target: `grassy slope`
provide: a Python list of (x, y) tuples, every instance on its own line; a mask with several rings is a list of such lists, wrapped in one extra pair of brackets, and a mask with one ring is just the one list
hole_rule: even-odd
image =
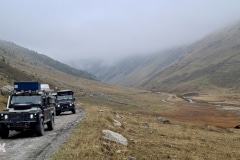
[(7, 82), (7, 83), (11, 83), (13, 79), (14, 80), (19, 81), (23, 80), (21, 81), (26, 81), (34, 79), (34, 76), (29, 75), (24, 72), (20, 71), (4, 62), (0, 61), (0, 66), (1, 84), (0, 85), (4, 85), (1, 83)]
[(9, 96), (4, 96), (0, 94), (0, 111), (1, 111), (6, 108), (7, 101), (7, 97)]
[(149, 89), (156, 90), (162, 90), (175, 92), (201, 90), (206, 88), (204, 87), (217, 87), (230, 88), (234, 87), (239, 89), (240, 74), (238, 71), (240, 68), (240, 53), (239, 49), (240, 39), (239, 25), (238, 25), (231, 28), (227, 28), (220, 32), (211, 35), (207, 37), (195, 44), (189, 47), (188, 51), (185, 56), (180, 59), (172, 65), (166, 68), (157, 74), (144, 84), (144, 87)]
[(45, 55), (37, 53), (37, 52), (24, 48), (15, 44), (11, 42), (1, 41), (0, 39), (0, 52), (1, 52), (0, 56), (2, 56), (6, 57), (20, 61), (26, 61), (30, 62), (35, 65), (40, 65), (50, 67), (55, 69), (66, 73), (74, 76), (78, 76), (84, 78), (91, 79), (95, 79), (97, 78), (93, 75), (85, 71), (79, 70), (72, 68), (67, 65), (64, 64)]
[[(5, 85), (9, 85), (13, 84), (13, 80), (21, 81), (38, 80), (38, 78), (32, 75), (26, 74), (25, 71), (20, 71), (16, 68), (12, 67), (13, 66), (8, 65), (8, 62), (4, 62), (1, 58), (0, 63), (0, 87), (4, 86)], [(0, 110), (2, 110), (6, 108), (7, 98), (9, 96), (4, 96), (0, 94)], [(0, 50), (0, 54), (1, 56), (1, 52)]]

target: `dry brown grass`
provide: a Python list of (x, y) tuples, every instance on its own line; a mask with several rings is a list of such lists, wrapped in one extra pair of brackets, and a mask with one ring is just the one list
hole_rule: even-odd
[(225, 91), (226, 92), (215, 94), (217, 93), (213, 94), (210, 94), (212, 93), (204, 94), (193, 98), (196, 99), (194, 100), (206, 102), (209, 103), (209, 102), (213, 104), (231, 105), (239, 105), (240, 98), (240, 94), (238, 93), (233, 93)]
[(0, 94), (0, 111), (1, 111), (6, 108), (7, 101), (7, 97), (9, 96), (4, 96)]
[[(146, 100), (149, 94), (154, 97), (152, 93), (146, 92), (142, 98), (140, 92), (135, 92), (135, 98), (132, 92), (129, 96), (126, 92), (125, 95), (126, 97), (130, 96), (133, 101), (126, 98), (118, 100), (124, 102), (121, 106), (114, 106), (115, 103), (110, 103), (106, 100), (98, 100), (97, 98), (89, 97), (80, 98), (82, 108), (87, 112), (84, 118), (75, 129), (72, 134), (68, 139), (57, 151), (50, 159), (127, 159), (130, 157), (134, 157), (138, 159), (190, 159), (239, 159), (240, 154), (239, 149), (239, 137), (240, 131), (236, 129), (232, 128), (216, 127), (212, 125), (206, 125), (202, 124), (197, 121), (191, 123), (191, 117), (188, 117), (188, 122), (180, 122), (182, 119), (170, 119), (170, 123), (162, 123), (156, 120), (156, 115), (168, 115), (180, 112), (182, 108), (179, 106), (166, 103), (163, 104), (159, 102), (159, 108), (155, 106), (157, 101), (151, 103)], [(102, 137), (102, 129), (108, 129), (120, 133), (128, 139), (129, 143), (127, 147), (117, 143), (104, 140)], [(142, 105), (149, 104), (149, 108), (140, 108), (133, 106), (124, 107), (124, 103), (134, 102), (140, 95), (141, 99)], [(119, 121), (124, 125), (121, 127), (115, 127), (112, 122), (113, 118)], [(154, 94), (161, 98), (168, 97), (164, 94)], [(120, 119), (116, 117), (116, 113), (123, 117)], [(116, 93), (117, 97), (122, 92)], [(177, 102), (185, 103), (177, 99)], [(101, 110), (104, 112), (99, 112)]]

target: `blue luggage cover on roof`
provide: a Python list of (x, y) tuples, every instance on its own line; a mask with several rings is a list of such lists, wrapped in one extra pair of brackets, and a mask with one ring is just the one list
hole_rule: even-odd
[(14, 82), (14, 90), (19, 91), (23, 91), (21, 90), (26, 91), (32, 90), (30, 91), (40, 90), (40, 84), (39, 82), (29, 81), (17, 81), (19, 82)]

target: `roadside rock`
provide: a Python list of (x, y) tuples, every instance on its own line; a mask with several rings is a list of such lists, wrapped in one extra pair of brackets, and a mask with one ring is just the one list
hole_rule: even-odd
[(183, 99), (189, 102), (190, 103), (196, 103), (189, 97), (184, 97), (183, 95)]
[(171, 122), (167, 119), (163, 117), (158, 117), (157, 120), (163, 123), (168, 123)]
[(117, 113), (116, 114), (116, 118), (120, 119), (124, 118), (122, 116)]
[(128, 140), (120, 134), (112, 131), (110, 130), (102, 130), (103, 135), (104, 134), (103, 138), (111, 141), (116, 141), (114, 142), (120, 143), (126, 146), (128, 145)]
[(104, 99), (108, 97), (104, 94), (102, 93), (89, 93), (89, 96), (97, 98)]
[(116, 153), (119, 154), (123, 151), (120, 150), (117, 150)]
[(136, 160), (136, 158), (131, 156), (129, 156), (128, 160)]
[(237, 129), (240, 129), (240, 125), (238, 125), (233, 128)]
[(116, 112), (115, 111), (111, 111), (115, 116), (116, 118), (120, 119), (124, 118)]
[(113, 124), (116, 126), (121, 127), (122, 125), (122, 123), (114, 119), (113, 120)]
[(13, 92), (14, 88), (11, 86), (7, 85), (8, 86), (4, 86), (0, 88), (1, 94), (4, 95), (9, 95)]
[(147, 123), (143, 123), (142, 126), (146, 128), (149, 128), (149, 124)]

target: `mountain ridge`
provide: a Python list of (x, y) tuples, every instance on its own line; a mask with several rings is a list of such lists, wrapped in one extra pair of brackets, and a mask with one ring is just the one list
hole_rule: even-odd
[(225, 88), (234, 88), (239, 91), (240, 74), (237, 72), (240, 68), (240, 23), (235, 23), (237, 24), (222, 29), (206, 36), (198, 41), (189, 45), (181, 47), (177, 47), (159, 52), (151, 55), (133, 56), (129, 57), (110, 67), (98, 65), (95, 71), (88, 68), (88, 72), (95, 74), (98, 78), (104, 82), (130, 87), (134, 87), (146, 89), (154, 91), (175, 92), (189, 92), (208, 89)]
[[(179, 85), (188, 82), (189, 85), (198, 85), (202, 86), (207, 85), (213, 85), (217, 87), (230, 88), (234, 87), (238, 89), (238, 83), (240, 80), (240, 75), (238, 72), (240, 65), (240, 44), (240, 34), (239, 25), (230, 28), (227, 28), (219, 33), (215, 33), (206, 37), (199, 42), (192, 45), (188, 48), (188, 51), (183, 58), (169, 68), (164, 70), (153, 78), (148, 81), (149, 85), (147, 83), (142, 86), (146, 87), (146, 88), (155, 90), (149, 84), (153, 84), (161, 90), (165, 90), (162, 86), (167, 84), (170, 85), (175, 85), (176, 83)], [(175, 89), (171, 91), (176, 91)], [(189, 82), (194, 81), (196, 82)]]
[(95, 76), (85, 71), (73, 68), (63, 63), (53, 59), (43, 54), (40, 54), (35, 51), (31, 50), (28, 49), (15, 44), (16, 43), (0, 40), (0, 56), (5, 57), (5, 59), (8, 59), (8, 61), (12, 61), (9, 59), (15, 59), (15, 61), (22, 61), (29, 62), (33, 64), (51, 67), (57, 70), (71, 75), (89, 79), (93, 80), (97, 80)]

